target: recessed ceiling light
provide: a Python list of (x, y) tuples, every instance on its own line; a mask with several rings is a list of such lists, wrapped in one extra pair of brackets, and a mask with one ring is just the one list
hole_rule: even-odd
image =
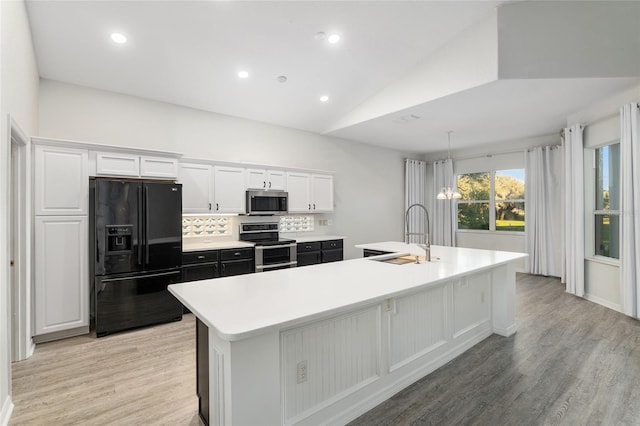
[(120, 33), (112, 33), (110, 36), (113, 42), (120, 44), (123, 44), (127, 42), (127, 37), (124, 35)]
[(242, 71), (238, 72), (238, 77), (242, 79), (245, 79), (249, 77), (249, 73), (246, 71)]
[(340, 40), (340, 35), (336, 34), (331, 34), (327, 39), (327, 41), (331, 44), (335, 44), (339, 42)]
[(322, 102), (327, 102), (329, 99), (330, 98), (326, 95), (324, 95), (319, 98), (319, 100)]

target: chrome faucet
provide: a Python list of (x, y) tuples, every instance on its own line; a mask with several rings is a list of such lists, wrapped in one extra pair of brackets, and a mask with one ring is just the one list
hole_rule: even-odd
[[(413, 204), (407, 208), (405, 216), (405, 225), (406, 229), (405, 236), (405, 243), (409, 245), (409, 240), (411, 235), (423, 235), (425, 239), (425, 244), (423, 245), (417, 244), (425, 250), (425, 257), (426, 261), (431, 261), (430, 249), (429, 234), (429, 215), (427, 210), (425, 206), (421, 204)], [(424, 211), (426, 220), (424, 232), (409, 232), (409, 214), (410, 210), (415, 207), (421, 207)]]

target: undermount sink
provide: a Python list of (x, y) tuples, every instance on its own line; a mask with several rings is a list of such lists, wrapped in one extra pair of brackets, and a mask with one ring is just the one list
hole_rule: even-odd
[[(398, 265), (401, 265), (411, 263), (416, 263), (416, 256), (406, 255), (402, 255), (404, 256), (400, 256), (381, 258), (373, 258), (369, 260)], [(418, 256), (418, 260), (421, 262), (425, 262), (425, 256)]]

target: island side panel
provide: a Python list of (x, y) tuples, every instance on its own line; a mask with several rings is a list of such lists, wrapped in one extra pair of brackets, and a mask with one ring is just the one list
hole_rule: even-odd
[(515, 284), (516, 280), (515, 267), (514, 262), (510, 262), (492, 269), (492, 318), (493, 332), (499, 335), (506, 337), (513, 335), (516, 331), (516, 288)]

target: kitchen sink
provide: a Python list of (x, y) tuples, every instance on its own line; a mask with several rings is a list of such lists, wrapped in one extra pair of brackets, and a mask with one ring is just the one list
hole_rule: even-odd
[[(401, 256), (377, 258), (371, 258), (370, 260), (397, 265), (401, 265), (411, 263), (416, 263), (416, 256), (406, 255)], [(419, 261), (421, 262), (425, 261), (425, 256), (419, 256)]]

